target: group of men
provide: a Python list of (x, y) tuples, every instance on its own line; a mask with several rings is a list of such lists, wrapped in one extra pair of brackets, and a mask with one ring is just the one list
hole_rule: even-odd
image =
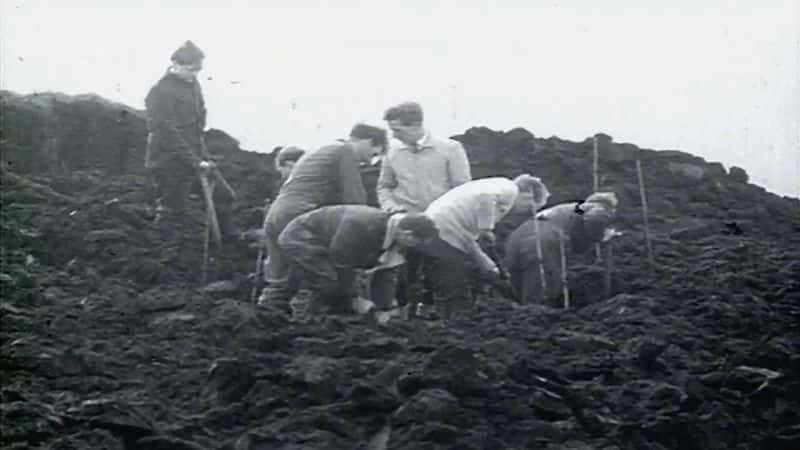
[[(423, 110), (418, 103), (406, 102), (387, 108), (383, 117), (399, 145), (389, 147), (386, 129), (361, 123), (352, 127), (348, 138), (307, 153), (293, 147), (282, 148), (276, 155), (276, 165), (284, 177), (278, 195), (269, 207), (264, 223), (264, 242), (268, 256), (264, 271), (266, 284), (258, 303), (289, 309), (289, 301), (302, 287), (312, 292), (311, 311), (364, 312), (371, 309), (386, 310), (426, 299), (444, 318), (471, 306), (470, 280), (498, 281), (503, 275), (500, 267), (481, 244), (495, 245), (494, 226), (511, 211), (533, 215), (546, 203), (549, 193), (540, 179), (525, 173), (514, 178), (496, 177), (473, 180), (467, 153), (459, 142), (433, 135), (423, 125)], [(172, 66), (146, 97), (149, 130), (147, 166), (153, 169), (159, 192), (157, 222), (169, 221), (183, 213), (183, 200), (196, 173), (214, 169), (201, 135), (205, 124), (205, 108), (196, 75), (202, 67), (203, 52), (189, 41), (172, 54)], [(382, 160), (376, 189), (379, 207), (369, 206), (359, 167), (377, 157)], [(370, 273), (371, 283), (367, 300), (358, 295), (358, 273)]]

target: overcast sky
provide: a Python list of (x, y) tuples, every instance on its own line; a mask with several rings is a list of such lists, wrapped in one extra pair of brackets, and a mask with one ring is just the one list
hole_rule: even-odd
[(207, 54), (201, 78), (209, 110), (209, 125), (229, 132), (248, 149), (267, 152), (277, 145), (317, 146), (344, 135), (357, 120), (380, 125), (383, 109), (402, 100), (416, 100), (425, 107), (427, 127), (437, 135), (453, 135), (479, 124), (504, 131), (521, 125), (539, 137), (557, 136), (578, 142), (600, 131), (644, 148), (683, 150), (726, 165), (744, 166), (755, 182), (781, 194), (800, 196), (800, 11), (799, 0), (738, 1), (732, 0), (655, 1), (417, 0), (322, 0), (260, 1), (0, 0), (0, 85), (18, 93), (53, 90), (73, 94), (92, 92), (141, 109), (148, 88), (164, 73), (172, 51), (186, 39), (194, 40)]

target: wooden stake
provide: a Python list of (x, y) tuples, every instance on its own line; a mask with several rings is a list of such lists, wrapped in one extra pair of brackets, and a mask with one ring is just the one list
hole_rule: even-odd
[(536, 243), (537, 259), (539, 267), (539, 272), (541, 285), (541, 295), (542, 303), (546, 302), (547, 290), (547, 286), (545, 272), (544, 267), (543, 254), (541, 242), (541, 234), (540, 229), (539, 222), (538, 218), (534, 215), (534, 223)]
[(655, 266), (650, 234), (648, 210), (644, 180), (641, 160), (637, 158), (636, 162), (636, 166), (641, 200), (643, 212), (643, 216), (645, 231), (645, 235), (647, 254), (648, 262), (652, 271)]
[(203, 287), (207, 286), (208, 272), (209, 249), (210, 233), (210, 214), (206, 213), (206, 217), (204, 231), (203, 251), (202, 260), (202, 271), (201, 282)]
[[(597, 193), (599, 189), (599, 153), (597, 137), (595, 135), (593, 138), (593, 193)], [(600, 244), (595, 244), (595, 251), (596, 261), (598, 262), (602, 260)]]
[(596, 193), (599, 189), (599, 157), (598, 144), (596, 136), (593, 139), (593, 192)]
[(567, 273), (566, 250), (565, 241), (563, 232), (559, 231), (559, 238), (561, 261), (561, 278), (563, 293), (563, 297), (564, 309), (570, 309), (570, 298), (568, 286)]
[(612, 241), (605, 242), (604, 273), (604, 298), (607, 299), (611, 297), (612, 290), (613, 288), (612, 284), (613, 262), (613, 252)]

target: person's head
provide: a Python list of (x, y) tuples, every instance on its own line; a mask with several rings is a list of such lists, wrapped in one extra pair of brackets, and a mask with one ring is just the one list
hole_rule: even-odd
[(171, 59), (172, 63), (171, 72), (183, 79), (190, 81), (196, 79), (197, 75), (202, 69), (205, 55), (192, 41), (186, 41), (183, 45), (173, 52)]
[(276, 154), (274, 162), (276, 168), (283, 178), (288, 177), (297, 161), (305, 154), (305, 150), (296, 147), (290, 146), (288, 147), (278, 147), (276, 150)]
[(523, 174), (512, 179), (519, 191), (511, 210), (517, 213), (526, 213), (535, 214), (538, 209), (545, 205), (550, 195), (549, 191), (541, 180), (528, 174)]
[(415, 143), (424, 136), (423, 119), (424, 117), (422, 108), (417, 102), (405, 102), (398, 105), (393, 106), (386, 110), (383, 118), (387, 123), (392, 132), (394, 137), (404, 143), (409, 144)]
[(618, 200), (614, 192), (598, 192), (590, 195), (580, 206), (585, 215), (594, 215), (596, 214), (608, 216), (614, 216), (616, 213), (616, 209), (618, 204)]
[(407, 248), (411, 247), (418, 248), (425, 245), (432, 239), (436, 238), (439, 234), (438, 228), (435, 224), (429, 217), (422, 213), (407, 213), (397, 222), (396, 241), (401, 247)]
[(385, 130), (381, 128), (361, 123), (358, 123), (351, 129), (348, 141), (355, 150), (360, 162), (370, 163), (373, 157), (384, 153), (387, 145), (387, 135)]

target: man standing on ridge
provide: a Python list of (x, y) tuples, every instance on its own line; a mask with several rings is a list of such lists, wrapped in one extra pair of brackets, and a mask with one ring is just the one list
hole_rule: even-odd
[[(451, 189), (471, 180), (471, 170), (466, 152), (460, 143), (451, 139), (436, 137), (423, 127), (423, 109), (417, 102), (405, 102), (386, 109), (383, 117), (400, 145), (390, 148), (383, 160), (376, 188), (381, 209), (391, 213), (403, 212), (416, 213), (423, 212), (433, 201)], [(401, 304), (406, 303), (408, 290), (420, 271), (427, 272), (424, 255), (410, 248), (406, 256), (407, 264), (397, 272), (396, 296)], [(395, 271), (375, 272), (374, 289), (390, 289)], [(431, 284), (426, 283), (426, 296), (430, 298)]]
[[(150, 90), (145, 100), (148, 133), (145, 161), (145, 166), (151, 173), (156, 188), (157, 204), (155, 223), (165, 240), (171, 244), (163, 257), (163, 264), (171, 265), (179, 261), (185, 245), (180, 234), (180, 224), (185, 218), (186, 200), (199, 174), (215, 169), (215, 163), (210, 160), (203, 133), (206, 125), (206, 109), (201, 87), (196, 77), (203, 67), (204, 53), (192, 41), (186, 41), (181, 47), (174, 51), (171, 57), (172, 64), (163, 76)], [(230, 212), (231, 201), (217, 202), (221, 230), (224, 235), (231, 235), (235, 233)]]

